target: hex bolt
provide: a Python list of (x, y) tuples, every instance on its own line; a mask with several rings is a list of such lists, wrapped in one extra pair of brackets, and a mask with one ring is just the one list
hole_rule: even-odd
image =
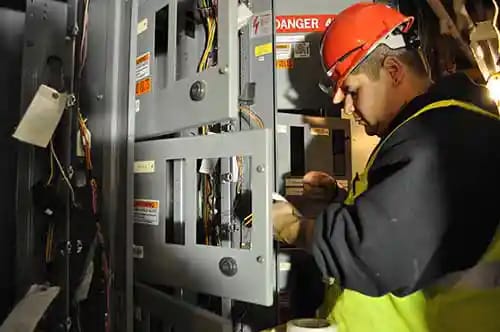
[(195, 81), (190, 88), (190, 96), (193, 101), (200, 101), (205, 97), (206, 91), (206, 86), (205, 82), (201, 81)]

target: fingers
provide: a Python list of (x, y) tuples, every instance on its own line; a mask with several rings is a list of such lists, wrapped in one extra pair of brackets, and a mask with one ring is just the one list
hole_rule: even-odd
[(337, 89), (333, 98), (333, 104), (338, 104), (344, 101), (345, 97), (345, 95), (342, 89)]

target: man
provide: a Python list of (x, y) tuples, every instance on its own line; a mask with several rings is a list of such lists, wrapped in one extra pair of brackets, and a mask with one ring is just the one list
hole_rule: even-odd
[(364, 126), (367, 134), (380, 136), (381, 141), (368, 161), (365, 172), (354, 179), (349, 195), (343, 203), (331, 203), (316, 220), (306, 220), (289, 204), (280, 202), (273, 205), (274, 231), (278, 239), (310, 250), (324, 276), (333, 280), (325, 299), (326, 314), (339, 325), (339, 331), (360, 332), (370, 331), (397, 332), (500, 331), (500, 241), (494, 240), (500, 217), (499, 196), (496, 189), (500, 187), (500, 123), (497, 116), (482, 109), (494, 106), (483, 99), (481, 89), (463, 76), (452, 75), (433, 85), (419, 54), (417, 44), (408, 32), (414, 20), (384, 5), (364, 3), (354, 5), (340, 13), (324, 34), (321, 52), (327, 74), (335, 83), (335, 103), (344, 101), (344, 110), (353, 113), (356, 120)]

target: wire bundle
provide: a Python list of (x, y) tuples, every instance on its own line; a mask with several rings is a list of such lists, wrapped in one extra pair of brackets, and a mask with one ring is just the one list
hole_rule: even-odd
[(215, 14), (217, 5), (215, 1), (211, 0), (200, 0), (199, 7), (200, 14), (204, 21), (206, 32), (206, 39), (205, 48), (202, 54), (198, 67), (198, 72), (204, 71), (209, 67), (209, 63), (210, 55), (214, 49), (217, 31), (217, 19)]

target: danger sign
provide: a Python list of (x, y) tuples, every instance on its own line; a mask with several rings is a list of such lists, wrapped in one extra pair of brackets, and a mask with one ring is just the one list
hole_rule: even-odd
[(323, 32), (334, 19), (335, 15), (289, 15), (285, 16), (276, 16), (276, 33), (296, 33), (319, 32)]

